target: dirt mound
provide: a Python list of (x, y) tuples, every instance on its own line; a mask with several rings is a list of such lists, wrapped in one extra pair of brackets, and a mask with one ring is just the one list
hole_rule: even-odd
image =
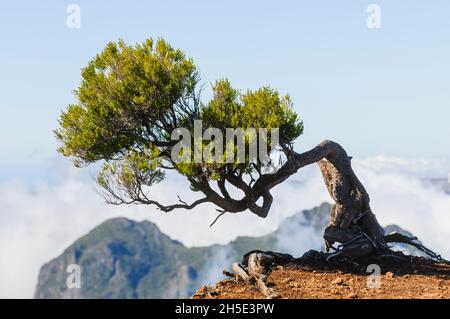
[[(327, 261), (321, 253), (311, 252), (301, 258), (292, 260), (284, 265), (274, 265), (270, 270), (267, 277), (267, 286), (273, 290), (279, 298), (300, 299), (323, 298), (328, 299), (359, 298), (363, 299), (372, 298), (405, 298), (450, 299), (450, 265), (446, 262), (438, 262), (422, 257), (413, 257), (397, 253), (387, 256), (378, 256), (365, 259), (347, 258), (336, 259)], [(198, 290), (192, 298), (205, 299), (212, 298), (261, 299), (266, 297), (254, 283), (245, 281), (237, 276), (235, 278), (222, 280), (214, 287), (204, 286)], [(381, 274), (378, 278), (368, 272), (369, 265), (376, 265), (381, 269)], [(234, 275), (226, 272), (230, 276)]]

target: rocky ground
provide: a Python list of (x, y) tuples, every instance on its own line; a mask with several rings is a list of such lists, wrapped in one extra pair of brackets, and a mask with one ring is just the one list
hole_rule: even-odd
[[(346, 265), (301, 265), (294, 263), (283, 266), (275, 266), (268, 275), (267, 286), (271, 288), (279, 298), (298, 299), (351, 299), (365, 299), (378, 298), (409, 299), (413, 298), (426, 299), (450, 299), (450, 265), (446, 263), (435, 263), (423, 258), (415, 258), (407, 266), (391, 261), (386, 261), (381, 265), (386, 271), (379, 277), (380, 287), (373, 287), (374, 277), (368, 275), (355, 268), (350, 268)], [(243, 299), (256, 299), (265, 298), (255, 284), (245, 282), (238, 277), (222, 280), (215, 287), (205, 286), (198, 290), (192, 298), (211, 298), (226, 299), (230, 298)]]

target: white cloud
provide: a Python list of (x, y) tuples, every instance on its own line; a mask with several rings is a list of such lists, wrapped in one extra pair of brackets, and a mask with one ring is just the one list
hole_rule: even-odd
[[(32, 297), (40, 266), (58, 255), (75, 240), (108, 218), (122, 216), (137, 220), (149, 219), (157, 224), (163, 232), (189, 246), (225, 243), (240, 235), (261, 235), (276, 229), (280, 221), (300, 210), (307, 209), (329, 200), (323, 181), (316, 166), (306, 167), (287, 182), (277, 187), (274, 192), (275, 202), (268, 219), (261, 219), (249, 213), (224, 215), (211, 229), (209, 225), (218, 214), (211, 205), (200, 206), (192, 211), (179, 211), (165, 214), (145, 206), (119, 207), (106, 205), (95, 191), (93, 183), (79, 170), (58, 164), (53, 174), (61, 177), (42, 181), (32, 187), (20, 181), (11, 181), (0, 184), (0, 249), (2, 256), (0, 260), (0, 297)], [(371, 195), (373, 208), (382, 224), (396, 223), (418, 235), (427, 245), (449, 257), (450, 249), (445, 243), (450, 237), (450, 196), (423, 183), (420, 178), (427, 176), (446, 176), (450, 169), (448, 163), (441, 161), (409, 160), (381, 157), (354, 161), (354, 168)], [(178, 194), (187, 202), (197, 197), (188, 190), (187, 185), (181, 178), (172, 178), (154, 188), (154, 197), (166, 203), (175, 202)], [(296, 240), (310, 240), (311, 234), (299, 232)], [(298, 246), (307, 248), (302, 241)]]
[(422, 180), (426, 176), (446, 178), (450, 169), (449, 164), (443, 161), (421, 160), (404, 160), (379, 157), (365, 161), (355, 161), (354, 166), (357, 173), (371, 196), (371, 205), (379, 220), (384, 224), (397, 224), (418, 236), (425, 244), (449, 258), (450, 254), (450, 246), (447, 242), (450, 238), (450, 196), (444, 193), (444, 191)]

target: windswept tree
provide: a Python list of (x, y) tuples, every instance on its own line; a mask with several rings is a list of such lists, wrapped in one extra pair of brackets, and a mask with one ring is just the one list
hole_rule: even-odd
[[(97, 177), (98, 184), (103, 188), (107, 202), (115, 204), (142, 204), (153, 205), (165, 212), (180, 208), (191, 209), (203, 203), (213, 203), (221, 213), (237, 213), (247, 211), (266, 218), (273, 203), (272, 189), (306, 165), (318, 163), (330, 194), (335, 203), (330, 224), (325, 231), (326, 242), (330, 246), (335, 242), (345, 243), (361, 233), (357, 254), (365, 254), (384, 244), (384, 234), (369, 206), (369, 196), (351, 168), (351, 159), (340, 145), (328, 140), (303, 153), (297, 153), (293, 147), (294, 140), (303, 133), (303, 123), (292, 107), (291, 98), (268, 86), (252, 91), (242, 92), (232, 87), (227, 79), (217, 80), (212, 87), (212, 98), (208, 101), (202, 101), (199, 73), (192, 59), (163, 40), (154, 41), (150, 39), (143, 43), (131, 46), (122, 41), (109, 43), (103, 51), (92, 59), (82, 71), (82, 81), (75, 93), (79, 103), (69, 106), (61, 115), (56, 135), (61, 144), (59, 153), (74, 159), (75, 165), (82, 166), (101, 161), (103, 165)], [(171, 170), (184, 176), (190, 184), (191, 190), (199, 194), (199, 199), (191, 203), (181, 201), (170, 204), (157, 202), (151, 195), (151, 185), (164, 181), (166, 172)], [(273, 171), (274, 160), (266, 160), (246, 154), (243, 160), (237, 161), (239, 141), (249, 149), (256, 137), (246, 134), (237, 135), (231, 140), (219, 139), (218, 135), (226, 136), (227, 129), (254, 129), (258, 138), (263, 138), (267, 143), (266, 155), (276, 152), (282, 155), (282, 161), (276, 163), (277, 169)], [(180, 142), (172, 137), (182, 128), (193, 133), (191, 143), (205, 155), (202, 161), (194, 161), (195, 152), (178, 148)], [(215, 136), (200, 142), (194, 139), (195, 121), (201, 121), (203, 129), (214, 128)], [(277, 129), (278, 139), (272, 138), (259, 129)], [(174, 160), (174, 154), (183, 157), (183, 161)], [(225, 161), (224, 157), (230, 158), (231, 153), (233, 161)], [(225, 155), (218, 151), (219, 145)], [(241, 194), (237, 198), (231, 194)], [(209, 144), (214, 141), (215, 148)]]

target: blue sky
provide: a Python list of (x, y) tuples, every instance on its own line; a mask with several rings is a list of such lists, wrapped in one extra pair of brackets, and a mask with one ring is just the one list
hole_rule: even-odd
[[(339, 141), (355, 158), (353, 167), (370, 192), (374, 209), (383, 224), (395, 223), (409, 230), (448, 259), (450, 252), (446, 244), (450, 235), (450, 196), (423, 183), (422, 177), (446, 177), (449, 171), (450, 151), (448, 139), (450, 135), (450, 0), (392, 0), (230, 1), (118, 1), (80, 0), (28, 1), (18, 0), (0, 3), (0, 250), (5, 257), (0, 260), (0, 296), (32, 297), (39, 267), (65, 249), (68, 245), (104, 220), (116, 216), (153, 220), (166, 234), (189, 245), (224, 243), (238, 236), (262, 235), (275, 229), (280, 221), (297, 211), (310, 208), (330, 199), (317, 168), (309, 167), (292, 177), (292, 183), (283, 183), (273, 192), (276, 203), (267, 221), (251, 214), (225, 215), (211, 230), (208, 226), (218, 213), (210, 206), (198, 208), (190, 213), (152, 214), (156, 210), (148, 207), (114, 207), (106, 205), (94, 189), (89, 170), (76, 170), (56, 152), (57, 144), (53, 134), (60, 112), (70, 103), (75, 102), (72, 92), (80, 82), (80, 69), (110, 41), (122, 38), (129, 43), (141, 42), (148, 38), (161, 36), (193, 57), (201, 72), (203, 83), (209, 83), (221, 77), (228, 77), (236, 87), (245, 90), (268, 84), (291, 96), (298, 112), (305, 121), (305, 132), (296, 145), (297, 152), (311, 148), (325, 138)], [(178, 179), (169, 179), (154, 189), (154, 198), (168, 204), (176, 201), (176, 194), (181, 194), (184, 200), (191, 201), (196, 197)], [(70, 29), (66, 27), (67, 7), (72, 2), (81, 7), (81, 29)], [(381, 9), (381, 29), (367, 29), (367, 5), (377, 3)], [(299, 236), (306, 240), (308, 236), (299, 231)]]
[[(161, 36), (193, 57), (201, 72), (203, 82), (208, 83), (220, 77), (228, 77), (236, 87), (244, 90), (268, 84), (292, 96), (296, 109), (304, 119), (306, 130), (296, 145), (299, 151), (314, 146), (325, 138), (339, 141), (355, 158), (382, 154), (401, 157), (450, 159), (449, 135), (450, 103), (450, 1), (431, 1), (258, 1), (111, 1), (73, 1), (8, 2), (0, 5), (1, 50), (0, 55), (1, 116), (0, 121), (0, 180), (12, 178), (17, 174), (36, 175), (48, 165), (48, 159), (56, 156), (57, 145), (52, 132), (62, 109), (75, 100), (72, 93), (80, 81), (80, 69), (111, 40), (121, 38), (130, 43), (140, 42), (149, 37)], [(72, 2), (81, 7), (81, 29), (70, 29), (66, 27), (67, 7)], [(367, 6), (376, 2), (381, 8), (381, 29), (366, 28)]]

